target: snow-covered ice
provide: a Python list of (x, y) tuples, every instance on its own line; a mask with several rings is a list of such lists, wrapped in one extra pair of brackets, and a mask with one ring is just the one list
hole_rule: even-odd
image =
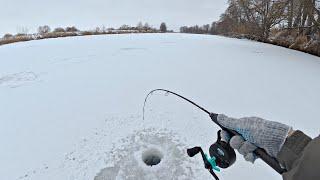
[[(0, 178), (7, 180), (58, 180), (100, 180), (115, 177), (122, 179), (211, 179), (210, 175), (203, 167), (200, 157), (188, 158), (185, 153), (186, 147), (201, 146), (206, 149), (216, 140), (217, 128), (204, 113), (175, 97), (156, 93), (147, 102), (146, 120), (142, 120), (142, 107), (145, 96), (151, 89), (164, 88), (175, 91), (192, 99), (209, 110), (235, 117), (250, 116), (258, 116), (292, 125), (295, 129), (301, 129), (311, 136), (319, 136), (320, 79), (320, 58), (303, 53), (262, 43), (214, 36), (178, 34), (131, 34), (126, 35), (92, 36), (44, 40), (13, 44), (0, 47), (0, 167)], [(218, 174), (222, 180), (258, 178), (262, 180), (281, 179), (276, 173), (259, 160), (254, 166), (244, 161), (239, 155), (236, 164)], [(143, 162), (145, 154), (150, 152), (162, 158), (158, 165), (150, 167)]]
[[(192, 165), (191, 159), (188, 158), (185, 152), (185, 146), (180, 143), (178, 138), (175, 141), (173, 134), (152, 129), (148, 129), (135, 133), (127, 138), (125, 143), (118, 149), (114, 149), (110, 152), (114, 152), (113, 156), (107, 163), (112, 164), (107, 168), (102, 170), (95, 178), (96, 180), (117, 179), (115, 178), (124, 179), (138, 179), (142, 180), (157, 179), (195, 179), (193, 169), (191, 169)], [(145, 159), (149, 156), (155, 156), (160, 158), (161, 160), (159, 164), (151, 167), (145, 164)]]

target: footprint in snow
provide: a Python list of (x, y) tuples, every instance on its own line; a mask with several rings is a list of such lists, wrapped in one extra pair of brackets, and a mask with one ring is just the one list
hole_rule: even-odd
[(38, 79), (38, 75), (33, 72), (20, 72), (18, 73), (7, 75), (0, 77), (0, 86), (6, 86), (12, 88), (16, 88), (25, 85), (27, 83), (33, 82), (34, 81)]

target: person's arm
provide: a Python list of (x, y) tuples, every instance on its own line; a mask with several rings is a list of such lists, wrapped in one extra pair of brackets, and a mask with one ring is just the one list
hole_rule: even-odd
[(285, 173), (283, 175), (284, 180), (320, 180), (320, 136), (312, 140), (311, 138), (300, 131), (296, 131), (287, 138), (279, 153), (277, 157), (278, 161), (289, 171)]
[(232, 148), (237, 149), (239, 153), (243, 155), (246, 160), (253, 163), (258, 157), (253, 154), (253, 151), (258, 147), (265, 149), (267, 153), (278, 160), (282, 166), (286, 168), (287, 172), (283, 174), (284, 180), (320, 180), (320, 137), (313, 140), (311, 138), (300, 131), (293, 131), (291, 127), (284, 124), (255, 117), (249, 117), (238, 119), (228, 117), (224, 115), (218, 115), (218, 122), (225, 127), (239, 132), (242, 136), (235, 136), (230, 139), (227, 132), (222, 131), (222, 139), (227, 142), (229, 142)]

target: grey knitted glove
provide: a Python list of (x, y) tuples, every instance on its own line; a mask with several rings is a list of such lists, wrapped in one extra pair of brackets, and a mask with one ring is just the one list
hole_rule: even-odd
[(256, 117), (248, 117), (237, 119), (228, 117), (224, 115), (218, 115), (217, 119), (220, 124), (228, 129), (234, 130), (240, 133), (243, 136), (235, 136), (230, 139), (228, 133), (223, 130), (221, 134), (223, 140), (230, 143), (231, 147), (238, 150), (240, 154), (244, 155), (245, 159), (253, 163), (257, 157), (252, 152), (258, 147), (265, 149), (267, 153), (273, 157), (277, 157), (277, 156), (287, 137), (289, 133), (293, 129), (289, 126), (276, 122), (266, 120)]

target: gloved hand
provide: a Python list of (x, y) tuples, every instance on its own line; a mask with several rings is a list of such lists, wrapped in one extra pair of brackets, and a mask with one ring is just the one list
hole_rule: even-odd
[(243, 136), (235, 136), (230, 139), (230, 135), (225, 131), (221, 131), (222, 140), (226, 142), (230, 142), (230, 146), (235, 149), (239, 151), (239, 153), (243, 155), (246, 160), (253, 163), (257, 158), (253, 152), (257, 147), (264, 149), (267, 153), (273, 157), (277, 157), (277, 156), (287, 137), (290, 132), (291, 134), (292, 128), (289, 126), (276, 122), (266, 120), (256, 117), (248, 117), (237, 119), (228, 117), (224, 115), (218, 115), (217, 119), (220, 124), (228, 129), (235, 130)]

